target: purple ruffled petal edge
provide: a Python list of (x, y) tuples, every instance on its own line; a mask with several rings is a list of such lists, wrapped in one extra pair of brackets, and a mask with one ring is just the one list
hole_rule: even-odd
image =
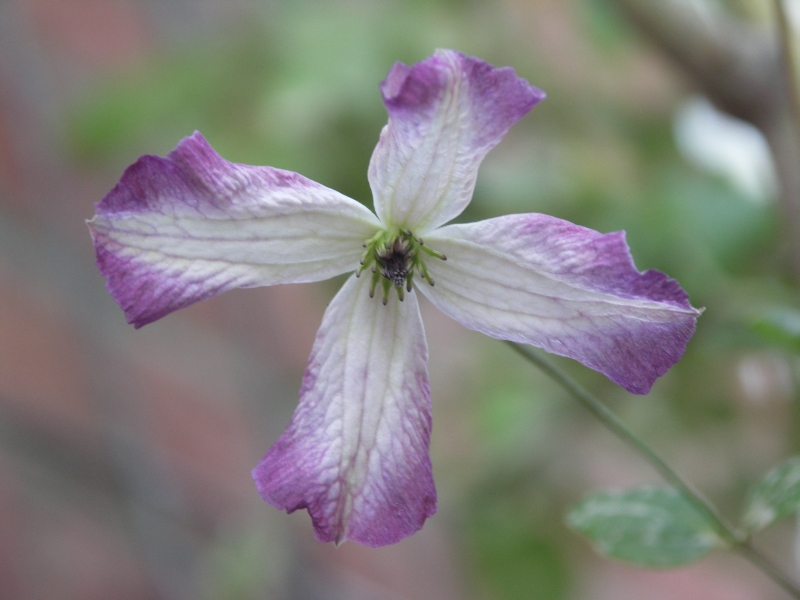
[(647, 394), (655, 381), (680, 359), (694, 330), (699, 312), (690, 305), (687, 294), (676, 281), (653, 269), (640, 274), (633, 262), (623, 232), (604, 234), (544, 214), (510, 215), (470, 224), (448, 226), (426, 236), (426, 243), (447, 255), (447, 262), (431, 261), (427, 265), (437, 285), (432, 288), (420, 283), (420, 289), (438, 308), (467, 327), (497, 338), (534, 345), (559, 355), (568, 356), (602, 373), (632, 393)]
[(381, 85), (381, 91), (389, 116), (389, 122), (382, 133), (370, 163), (369, 176), (375, 200), (376, 212), (383, 222), (423, 233), (450, 220), (462, 212), (471, 199), (479, 166), (484, 157), (505, 135), (508, 129), (545, 97), (544, 93), (521, 78), (509, 67), (497, 68), (479, 59), (450, 50), (438, 50), (433, 56), (412, 66), (396, 62)]
[(369, 210), (352, 200), (298, 174), (273, 168), (234, 164), (220, 157), (197, 131), (163, 158), (146, 154), (126, 170), (118, 183), (96, 207), (96, 215), (88, 224), (93, 238), (98, 268), (107, 281), (107, 289), (126, 313), (126, 319), (138, 328), (179, 309), (233, 288), (321, 280), (349, 271), (357, 265), (361, 241), (372, 236), (379, 223)]

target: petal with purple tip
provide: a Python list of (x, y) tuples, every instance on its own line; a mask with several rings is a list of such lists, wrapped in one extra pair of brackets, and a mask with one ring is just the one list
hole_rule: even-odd
[(687, 295), (677, 282), (654, 270), (641, 273), (635, 268), (622, 232), (602, 234), (544, 214), (511, 215), (470, 224), (448, 226), (426, 236), (426, 244), (445, 254), (448, 261), (430, 260), (426, 263), (436, 286), (420, 282), (420, 289), (438, 308), (467, 327), (497, 338), (535, 345), (553, 353), (567, 356), (603, 373), (632, 393), (642, 394), (683, 355), (700, 312), (690, 306)]
[(463, 211), (471, 199), (479, 166), (484, 157), (504, 136), (509, 128), (545, 97), (544, 93), (517, 76), (511, 68), (496, 68), (478, 59), (448, 50), (439, 50), (431, 57), (412, 66), (396, 63), (380, 87), (389, 115), (389, 123), (383, 130), (371, 160), (368, 173), (378, 217), (389, 227), (408, 228), (421, 235), (452, 219)]
[(96, 215), (90, 222), (100, 272), (107, 278), (107, 288), (126, 313), (127, 321), (139, 327), (183, 307), (232, 288), (323, 280), (357, 267), (364, 240), (372, 237), (380, 224), (373, 214), (361, 204), (297, 174), (269, 167), (256, 167), (231, 163), (220, 157), (198, 132), (182, 141), (166, 158), (143, 156), (125, 172), (118, 184), (96, 207)]
[(415, 293), (409, 293), (401, 303), (394, 292), (385, 307), (378, 297), (369, 298), (369, 277), (351, 277), (327, 308), (306, 369), (298, 407), (288, 428), (253, 471), (254, 482), (265, 501), (288, 512), (307, 508), (313, 521), (317, 540), (340, 543), (349, 539), (371, 547), (392, 544), (417, 531), (436, 510), (436, 496), (428, 451), (431, 426), (431, 411), (427, 367), (427, 347)]

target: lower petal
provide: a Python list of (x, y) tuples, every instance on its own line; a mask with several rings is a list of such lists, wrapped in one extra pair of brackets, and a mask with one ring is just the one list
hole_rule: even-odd
[(436, 510), (436, 495), (428, 452), (431, 426), (431, 409), (427, 367), (427, 346), (415, 293), (407, 294), (403, 303), (393, 294), (385, 307), (378, 297), (369, 298), (369, 277), (351, 277), (329, 305), (316, 339), (302, 385), (300, 402), (288, 428), (252, 472), (256, 485), (265, 501), (288, 512), (307, 508), (312, 519), (317, 540), (339, 544), (348, 539), (370, 546), (390, 545), (417, 531)]
[(691, 307), (686, 294), (677, 282), (654, 270), (641, 273), (635, 268), (622, 232), (603, 234), (543, 214), (511, 215), (470, 224), (448, 226), (426, 236), (426, 243), (447, 256), (447, 261), (431, 260), (427, 264), (435, 285), (420, 284), (420, 289), (439, 309), (467, 327), (501, 339), (530, 344), (576, 360), (603, 373), (632, 393), (642, 394), (681, 357), (693, 332), (699, 311)]

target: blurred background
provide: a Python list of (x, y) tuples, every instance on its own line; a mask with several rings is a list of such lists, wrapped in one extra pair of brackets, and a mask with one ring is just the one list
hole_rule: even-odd
[[(772, 2), (762, 0), (646, 2), (602, 0), (293, 0), (0, 0), (0, 599), (294, 599), (779, 600), (789, 596), (738, 557), (717, 554), (694, 566), (672, 571), (645, 571), (601, 558), (564, 523), (563, 512), (590, 491), (659, 481), (658, 476), (561, 390), (505, 346), (453, 323), (421, 299), (429, 345), (434, 417), (432, 452), (440, 511), (420, 532), (392, 547), (371, 550), (349, 542), (339, 549), (316, 542), (306, 512), (287, 515), (260, 501), (249, 472), (287, 425), (296, 403), (302, 374), (322, 313), (342, 281), (234, 291), (134, 331), (103, 287), (84, 220), (140, 153), (164, 154), (197, 128), (227, 160), (292, 169), (371, 206), (366, 166), (386, 117), (377, 86), (395, 61), (417, 62), (439, 47), (453, 48), (515, 70), (549, 95), (511, 132), (482, 165), (474, 201), (459, 220), (470, 221), (516, 212), (545, 212), (604, 232), (625, 229), (638, 269), (660, 269), (681, 281), (695, 305), (707, 307), (685, 357), (644, 397), (635, 397), (571, 360), (553, 359), (599, 396), (735, 519), (749, 485), (800, 448), (798, 389), (800, 337), (798, 198), (785, 193), (800, 165), (790, 148), (780, 72), (754, 68), (756, 76), (778, 75), (759, 88), (719, 79), (734, 71), (701, 37), (706, 34), (746, 58), (778, 57)], [(764, 551), (799, 579), (798, 539), (792, 522), (777, 525), (757, 538)], [(691, 27), (674, 28), (669, 16), (690, 15)], [(646, 4), (676, 9), (665, 15), (647, 15)], [(762, 127), (733, 118), (715, 104)], [(663, 27), (685, 41), (675, 45)]]

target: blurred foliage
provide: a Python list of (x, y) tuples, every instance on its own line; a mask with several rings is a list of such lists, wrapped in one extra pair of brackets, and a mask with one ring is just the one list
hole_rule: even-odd
[(795, 514), (800, 508), (800, 457), (796, 456), (772, 469), (761, 481), (754, 485), (748, 498), (743, 519), (746, 531), (753, 532), (763, 529), (775, 522)]
[(721, 548), (725, 546), (710, 523), (684, 495), (681, 491), (674, 488), (646, 486), (618, 492), (598, 492), (590, 494), (570, 510), (568, 517), (570, 525), (591, 539), (598, 551), (611, 557), (643, 566), (660, 567), (673, 567), (695, 562), (716, 548)]
[(779, 347), (785, 348), (793, 353), (800, 354), (800, 311), (787, 309), (773, 309), (766, 314), (759, 317), (752, 323), (752, 329), (769, 344)]
[[(544, 212), (603, 231), (624, 229), (639, 269), (658, 268), (680, 281), (695, 305), (707, 307), (685, 358), (655, 386), (649, 398), (633, 400), (602, 377), (565, 360), (564, 365), (577, 379), (636, 419), (637, 430), (657, 445), (669, 448), (674, 432), (723, 431), (730, 444), (743, 424), (736, 398), (737, 364), (742, 355), (768, 347), (779, 353), (799, 350), (797, 317), (762, 317), (777, 307), (798, 311), (797, 290), (782, 270), (780, 228), (774, 203), (754, 203), (722, 180), (698, 169), (677, 153), (672, 131), (673, 111), (683, 92), (678, 82), (602, 0), (548, 3), (519, 20), (503, 2), (291, 2), (264, 5), (261, 16), (233, 22), (215, 32), (154, 53), (145, 63), (100, 84), (74, 107), (64, 137), (77, 164), (117, 173), (140, 153), (165, 153), (198, 128), (222, 155), (233, 161), (291, 169), (371, 205), (366, 166), (386, 117), (377, 86), (396, 59), (415, 63), (439, 47), (451, 47), (515, 69), (549, 94), (547, 100), (520, 123), (484, 163), (473, 203), (459, 219), (467, 221), (513, 212)], [(481, 381), (464, 407), (480, 424), (474, 457), (482, 466), (471, 471), (463, 492), (465, 557), (477, 567), (469, 572), (486, 597), (552, 599), (570, 597), (570, 571), (580, 559), (563, 523), (562, 512), (588, 484), (547, 474), (536, 459), (570, 446), (569, 432), (581, 431), (587, 417), (579, 412), (544, 409), (546, 402), (571, 403), (548, 385), (519, 372), (529, 370), (499, 346), (487, 351), (487, 362), (504, 367), (481, 369)], [(546, 19), (570, 32), (564, 45), (551, 51), (541, 36)], [(742, 460), (745, 450), (729, 454), (725, 468), (746, 478), (765, 469)], [(744, 494), (736, 478), (708, 491), (713, 495)], [(568, 434), (559, 441), (547, 435), (553, 427)], [(554, 446), (544, 453), (540, 440), (545, 438)], [(748, 4), (736, 1), (740, 13)]]

